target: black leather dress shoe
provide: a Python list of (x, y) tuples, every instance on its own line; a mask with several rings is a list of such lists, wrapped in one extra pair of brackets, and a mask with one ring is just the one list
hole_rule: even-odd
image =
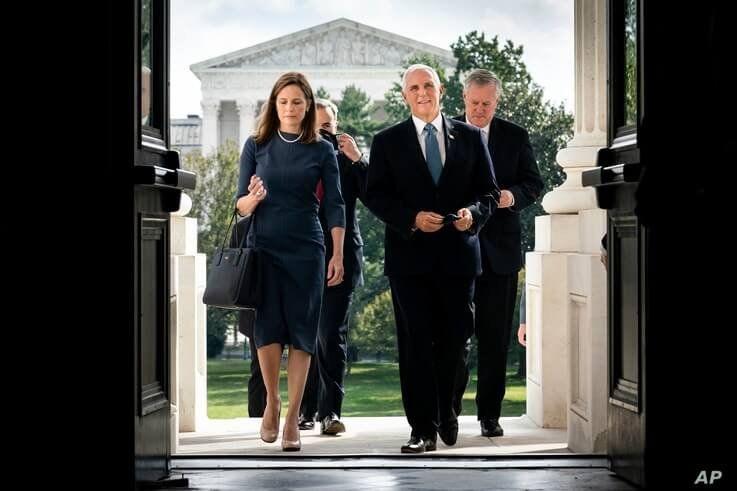
[(435, 451), (437, 447), (436, 440), (428, 438), (424, 438), (412, 435), (409, 440), (406, 444), (402, 445), (401, 449), (401, 453), (423, 453), (427, 451)]
[(503, 436), (504, 432), (497, 419), (482, 419), (480, 422), (482, 436), (489, 437), (496, 437)]
[(303, 415), (300, 415), (299, 418), (298, 422), (298, 426), (300, 430), (310, 430), (314, 429), (315, 424), (314, 420), (308, 418)]
[(321, 420), (321, 434), (334, 435), (345, 432), (346, 431), (345, 426), (340, 420), (335, 413), (330, 414), (332, 415), (327, 416)]
[(447, 445), (450, 446), (454, 445), (457, 441), (458, 431), (459, 428), (457, 419), (453, 419), (442, 422), (439, 426), (438, 429), (438, 434), (443, 442)]

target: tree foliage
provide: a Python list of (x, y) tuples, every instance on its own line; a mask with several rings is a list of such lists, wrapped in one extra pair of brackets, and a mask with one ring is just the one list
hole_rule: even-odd
[(358, 351), (363, 358), (372, 357), (379, 359), (385, 359), (388, 355), (392, 360), (396, 360), (396, 331), (390, 290), (385, 290), (373, 298), (357, 316), (356, 326), (351, 332), (351, 343)]
[(360, 148), (365, 150), (370, 147), (374, 133), (378, 130), (381, 124), (371, 119), (371, 115), (374, 105), (366, 93), (352, 84), (344, 88), (341, 95), (342, 97), (338, 105), (339, 131), (348, 133), (355, 138)]
[(331, 100), (331, 97), (328, 91), (322, 86), (320, 86), (315, 92), (315, 97), (319, 99), (324, 99)]
[[(193, 207), (190, 215), (198, 220), (198, 251), (206, 254), (208, 265), (215, 250), (226, 238), (227, 228), (233, 213), (239, 172), (239, 150), (234, 143), (227, 141), (215, 154), (204, 156), (198, 153), (186, 154), (184, 161), (184, 166), (198, 175), (197, 184), (192, 196)], [(207, 306), (207, 357), (214, 357), (220, 354), (224, 346), (227, 327), (237, 322), (237, 316), (235, 312)]]

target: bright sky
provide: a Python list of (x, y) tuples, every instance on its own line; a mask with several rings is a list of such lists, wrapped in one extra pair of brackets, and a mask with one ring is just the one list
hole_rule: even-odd
[(200, 103), (200, 82), (190, 70), (190, 65), (342, 17), (446, 49), (461, 36), (473, 30), (484, 31), (489, 38), (498, 35), (501, 45), (507, 40), (524, 47), (523, 59), (535, 82), (543, 87), (547, 99), (555, 103), (562, 102), (573, 112), (574, 81), (573, 0), (371, 0), (257, 0), (171, 0), (171, 118), (182, 118), (189, 114), (202, 114)]

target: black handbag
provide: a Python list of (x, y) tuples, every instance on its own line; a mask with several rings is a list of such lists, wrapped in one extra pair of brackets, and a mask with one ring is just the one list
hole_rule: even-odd
[[(255, 248), (246, 247), (246, 241), (253, 219), (253, 214), (232, 227), (236, 217), (235, 210), (220, 248), (217, 248), (212, 259), (203, 297), (203, 303), (218, 308), (239, 310), (244, 309), (257, 309), (261, 298), (261, 290), (260, 285), (261, 269), (258, 254)], [(225, 241), (232, 229), (230, 247), (225, 248)]]

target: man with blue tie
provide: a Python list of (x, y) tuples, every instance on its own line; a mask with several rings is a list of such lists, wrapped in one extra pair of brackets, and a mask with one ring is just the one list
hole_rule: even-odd
[(454, 377), (461, 358), (465, 341), (474, 331), (474, 278), (482, 272), (478, 232), (496, 208), (499, 196), (490, 155), (479, 129), (465, 123), (451, 120), (440, 112), (440, 99), (444, 91), (436, 72), (429, 66), (417, 64), (409, 67), (403, 77), (403, 96), (412, 113), (410, 118), (376, 134), (371, 147), (371, 165), (368, 170), (366, 203), (370, 210), (386, 224), (384, 273), (388, 276), (391, 289), (397, 332), (402, 400), (411, 431), (410, 440), (400, 448), (403, 453), (419, 453), (435, 450), (438, 433), (446, 445), (454, 445), (457, 439), (458, 423), (453, 407)]

